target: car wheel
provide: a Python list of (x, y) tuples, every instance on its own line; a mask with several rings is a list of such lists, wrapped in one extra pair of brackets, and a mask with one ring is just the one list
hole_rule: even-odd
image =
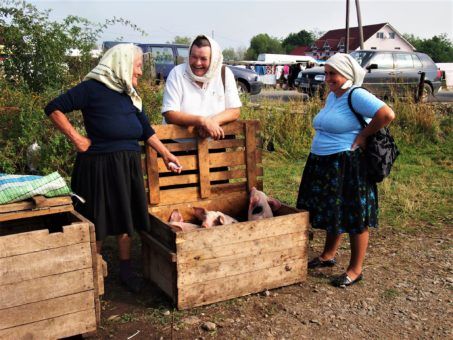
[(422, 95), (420, 99), (421, 104), (422, 103), (426, 103), (432, 98), (433, 92), (431, 87), (428, 83), (424, 83), (423, 86), (423, 90)]
[(243, 94), (247, 94), (249, 91), (247, 86), (244, 82), (240, 81), (237, 81), (237, 88), (238, 92), (240, 95)]

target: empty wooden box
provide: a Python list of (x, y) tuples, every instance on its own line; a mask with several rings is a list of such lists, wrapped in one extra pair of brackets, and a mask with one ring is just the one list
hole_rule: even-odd
[(103, 293), (103, 260), (97, 256), (94, 229), (93, 224), (74, 211), (69, 196), (37, 201), (26, 201), (0, 206), (0, 339), (56, 339), (95, 331), (100, 321), (100, 310), (99, 295)]
[[(247, 222), (248, 194), (252, 187), (262, 188), (262, 170), (257, 121), (237, 121), (223, 127), (228, 138), (217, 141), (197, 138), (195, 130), (170, 125), (154, 127), (158, 136), (172, 152), (181, 153), (178, 157), (186, 173), (171, 175), (165, 165), (152, 148), (146, 147), (145, 167), (146, 176), (145, 185), (148, 191), (151, 230), (142, 233), (142, 247), (145, 277), (156, 283), (173, 301), (179, 310), (225, 300), (253, 293), (305, 281), (307, 271), (308, 213), (283, 205), (273, 218)], [(194, 221), (192, 207), (204, 207), (208, 209), (221, 211), (242, 221), (235, 224), (185, 232), (177, 232), (170, 227), (167, 222), (173, 209), (179, 209), (186, 221)]]

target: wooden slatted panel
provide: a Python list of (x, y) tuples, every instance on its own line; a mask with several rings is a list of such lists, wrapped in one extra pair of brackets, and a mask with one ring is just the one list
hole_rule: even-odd
[(10, 284), (56, 274), (73, 271), (86, 268), (92, 268), (92, 261), (90, 243), (81, 243), (64, 247), (9, 257), (0, 259), (0, 287)]
[[(193, 207), (204, 207), (213, 210), (220, 210), (231, 216), (238, 216), (245, 212), (248, 206), (248, 196), (246, 192), (236, 192), (228, 194), (224, 194), (221, 199), (217, 198), (213, 199), (209, 199), (192, 202), (186, 202), (177, 204), (157, 206), (149, 208), (149, 213), (160, 218), (163, 221), (168, 221), (171, 213), (174, 209), (178, 209), (183, 216), (183, 220), (190, 221), (194, 220)], [(155, 227), (151, 230), (154, 231)]]
[[(194, 184), (199, 182), (199, 174), (190, 174), (188, 175), (182, 175), (162, 177), (159, 178), (159, 185), (161, 188), (167, 186), (186, 184)], [(209, 177), (211, 182), (212, 181), (226, 180), (233, 179), (237, 179), (246, 178), (246, 169), (233, 169), (226, 171), (210, 172)], [(256, 167), (257, 176), (263, 176), (263, 167)]]
[(59, 339), (81, 334), (83, 334), (96, 331), (96, 319), (92, 309), (61, 316), (33, 323), (0, 331), (0, 339)]
[(257, 180), (256, 167), (257, 163), (256, 156), (256, 128), (255, 124), (245, 124), (246, 142), (246, 153), (247, 175), (247, 187), (248, 191), (251, 191), (252, 187), (256, 187)]
[(210, 139), (209, 144), (209, 149), (216, 149), (229, 148), (233, 148), (244, 147), (245, 145), (245, 140), (243, 139), (225, 139), (216, 141)]
[[(2, 295), (0, 293), (0, 309), (8, 308), (22, 305), (56, 297), (74, 294), (82, 291), (93, 290), (93, 272), (91, 268), (43, 277), (1, 286)], [(10, 298), (14, 295), (14, 299)]]
[(159, 181), (159, 174), (157, 158), (157, 153), (151, 146), (147, 146), (146, 150), (147, 168), (148, 190), (149, 204), (157, 204), (160, 202)]
[(208, 140), (204, 138), (205, 139), (198, 139), (198, 151), (197, 149), (198, 161), (199, 182), (200, 190), (200, 198), (206, 198), (210, 196), (210, 182), (209, 173), (210, 175), (209, 159)]
[(45, 229), (0, 237), (0, 259), (7, 257), (20, 255), (29, 253), (33, 253), (45, 250), (62, 247), (79, 243), (90, 242), (90, 236), (87, 230), (88, 226), (84, 223), (74, 223), (70, 226), (63, 226), (63, 233), (55, 233), (49, 234), (49, 230)]
[[(195, 155), (189, 155), (185, 156), (178, 156), (178, 159), (183, 169), (183, 171), (190, 170), (196, 170), (197, 168), (197, 156)], [(158, 173), (170, 173), (170, 172), (166, 167), (164, 162), (162, 158), (157, 158), (157, 165), (158, 165), (157, 169)]]
[[(171, 124), (166, 125), (157, 125), (153, 127), (159, 139), (174, 139), (195, 138), (197, 137), (196, 130), (192, 127), (183, 127)], [(236, 121), (222, 126), (226, 135), (237, 135), (243, 133), (243, 125), (246, 123), (242, 121)]]
[(296, 233), (273, 238), (261, 239), (254, 241), (251, 248), (247, 248), (249, 242), (237, 244), (232, 246), (232, 250), (243, 250), (245, 247), (247, 251), (229, 256), (214, 257), (206, 260), (201, 259), (179, 264), (178, 265), (178, 271), (180, 275), (178, 282), (179, 288), (199, 283), (206, 283), (209, 281), (231, 276), (242, 274), (247, 274), (254, 271), (269, 268), (276, 267), (288, 262), (292, 262), (305, 258), (307, 240), (302, 233)]
[(0, 330), (6, 329), (11, 327), (23, 325), (56, 317), (85, 310), (95, 310), (93, 291), (90, 290), (70, 295), (59, 297), (53, 299), (40, 301), (25, 305), (0, 310)]
[(186, 142), (176, 143), (170, 142), (172, 143), (164, 143), (170, 152), (189, 151), (195, 150), (196, 148), (196, 142)]
[[(164, 190), (160, 191), (161, 195), (160, 204), (171, 204), (187, 202), (192, 202), (200, 200), (199, 189), (196, 187), (191, 187), (187, 188), (179, 188)], [(211, 185), (211, 198), (234, 192), (246, 192), (246, 182), (240, 183), (233, 183), (223, 184)], [(262, 181), (258, 181), (258, 185), (262, 184)]]
[(236, 275), (209, 281), (205, 283), (196, 284), (185, 287), (180, 287), (178, 297), (178, 309), (184, 309), (230, 299), (269, 289), (290, 285), (304, 280), (306, 276), (306, 261), (299, 259), (294, 261), (282, 264), (279, 266), (253, 271), (249, 273)]
[(239, 242), (250, 241), (262, 238), (273, 237), (280, 235), (291, 234), (302, 231), (302, 226), (308, 225), (308, 212), (302, 212), (289, 215), (279, 216), (273, 218), (247, 222), (246, 224), (236, 224), (216, 227), (211, 230), (201, 229), (195, 231), (191, 233), (179, 234), (177, 236), (176, 242), (178, 245), (177, 253), (186, 253), (193, 250), (202, 250), (206, 248), (229, 245)]

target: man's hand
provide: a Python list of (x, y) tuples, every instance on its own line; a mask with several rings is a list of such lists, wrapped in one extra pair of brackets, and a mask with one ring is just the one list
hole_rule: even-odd
[(199, 134), (201, 137), (205, 136), (209, 136), (211, 137), (215, 140), (223, 139), (225, 136), (223, 129), (221, 127), (213, 118), (209, 117), (205, 117), (202, 122), (202, 124), (199, 129)]

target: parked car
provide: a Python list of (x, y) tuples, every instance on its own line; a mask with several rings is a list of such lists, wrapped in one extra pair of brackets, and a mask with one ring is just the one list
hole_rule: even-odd
[[(174, 66), (185, 62), (188, 60), (189, 52), (189, 46), (181, 44), (148, 44), (138, 43), (137, 45), (141, 47), (144, 53), (151, 53), (154, 60), (156, 75), (157, 79), (161, 80), (165, 80)], [(228, 66), (232, 72), (236, 80), (239, 93), (258, 94), (261, 90), (263, 84), (259, 79), (258, 75), (255, 71), (238, 67)], [(103, 43), (103, 50), (108, 49), (121, 42), (111, 41), (107, 41)]]
[[(422, 72), (426, 73), (423, 85), (423, 92), (422, 101), (426, 101), (430, 95), (437, 94), (441, 86), (441, 72), (429, 56), (423, 53), (415, 52), (368, 50), (353, 51), (351, 54), (367, 72), (362, 86), (366, 88), (381, 98), (391, 97), (392, 95), (405, 96), (409, 94), (416, 96)], [(324, 67), (315, 67), (300, 72), (297, 81), (298, 85), (297, 89), (301, 92), (307, 93), (311, 96), (317, 94), (323, 96), (327, 89), (325, 83)]]

